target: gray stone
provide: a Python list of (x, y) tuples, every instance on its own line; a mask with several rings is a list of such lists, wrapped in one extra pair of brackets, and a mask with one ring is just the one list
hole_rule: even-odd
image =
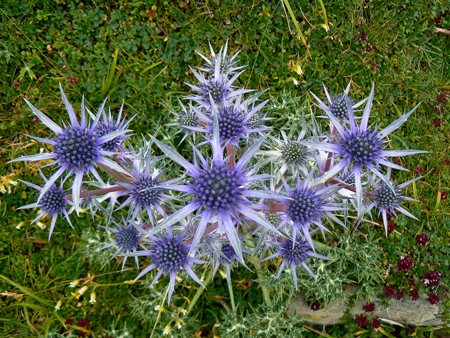
[[(403, 300), (390, 299), (388, 308), (386, 308), (380, 303), (383, 299), (373, 296), (370, 301), (375, 303), (375, 310), (372, 314), (380, 318), (384, 322), (402, 326), (417, 326), (420, 322), (420, 326), (429, 326), (437, 328), (444, 324), (440, 317), (444, 314), (439, 310), (442, 303), (443, 295), (440, 295), (440, 300), (438, 304), (432, 305), (427, 301), (428, 296), (425, 294), (421, 294), (418, 300), (414, 301), (405, 293)], [(334, 325), (340, 323), (348, 304), (341, 300), (317, 311), (311, 310), (307, 304), (305, 294), (303, 293), (298, 293), (297, 298), (287, 311), (287, 315), (292, 316), (294, 309), (297, 311), (297, 317), (320, 317), (315, 319), (304, 320), (310, 324), (327, 325)], [(356, 315), (365, 313), (363, 307), (368, 301), (358, 300), (355, 306), (351, 310), (351, 315)], [(355, 292), (360, 286), (350, 286), (345, 289), (351, 294)]]

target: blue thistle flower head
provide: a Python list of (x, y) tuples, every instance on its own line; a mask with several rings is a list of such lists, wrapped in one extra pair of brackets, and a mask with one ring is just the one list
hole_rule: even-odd
[(239, 146), (239, 139), (248, 139), (250, 134), (253, 134), (270, 130), (271, 129), (263, 125), (264, 118), (262, 118), (257, 122), (251, 120), (255, 115), (259, 115), (260, 111), (269, 100), (265, 101), (256, 106), (253, 105), (251, 108), (247, 106), (248, 102), (246, 101), (242, 101), (242, 95), (238, 96), (233, 104), (229, 104), (225, 106), (221, 106), (217, 107), (212, 101), (211, 104), (213, 112), (212, 115), (201, 114), (202, 119), (206, 124), (206, 128), (202, 130), (213, 135), (214, 127), (214, 116), (217, 115), (219, 128), (219, 134), (221, 142), (228, 142), (236, 146)]
[(267, 175), (258, 175), (245, 167), (256, 153), (264, 140), (264, 137), (250, 146), (234, 165), (230, 165), (223, 156), (224, 149), (221, 145), (217, 112), (214, 117), (214, 126), (213, 137), (210, 141), (212, 148), (212, 156), (211, 163), (205, 159), (195, 146), (194, 151), (196, 155), (194, 164), (190, 163), (174, 150), (156, 139), (153, 140), (163, 152), (171, 159), (185, 168), (190, 179), (189, 183), (182, 185), (164, 186), (168, 189), (184, 192), (192, 199), (187, 205), (167, 218), (152, 230), (154, 233), (166, 228), (197, 211), (199, 222), (193, 241), (194, 246), (198, 245), (207, 225), (215, 216), (218, 222), (218, 230), (226, 235), (239, 258), (243, 261), (241, 246), (235, 223), (240, 221), (242, 217), (248, 217), (269, 230), (282, 236), (281, 232), (277, 229), (260, 214), (250, 207), (254, 203), (248, 198), (262, 198), (285, 199), (282, 195), (269, 191), (251, 190), (259, 179), (267, 178)]
[(102, 149), (102, 145), (119, 136), (125, 134), (129, 130), (121, 130), (106, 134), (102, 136), (97, 136), (96, 129), (106, 101), (101, 106), (93, 122), (87, 124), (83, 97), (81, 105), (81, 123), (79, 123), (73, 108), (60, 85), (62, 98), (69, 115), (70, 124), (62, 128), (55, 123), (49, 118), (30, 103), (25, 100), (36, 116), (57, 135), (54, 139), (49, 139), (30, 136), (40, 142), (46, 143), (53, 147), (53, 152), (27, 156), (23, 156), (13, 160), (10, 162), (25, 161), (54, 160), (51, 164), (56, 165), (58, 169), (48, 180), (42, 189), (38, 198), (38, 202), (62, 174), (66, 172), (67, 174), (64, 181), (73, 173), (75, 177), (72, 187), (73, 202), (78, 215), (80, 206), (80, 193), (83, 177), (85, 173), (92, 173), (97, 180), (103, 182), (94, 165), (97, 164), (102, 164), (122, 173), (127, 174), (125, 170), (115, 162), (106, 157), (114, 154)]
[[(62, 181), (59, 188), (54, 184), (50, 185), (46, 192), (44, 192), (43, 196), (34, 203), (23, 206), (17, 209), (22, 209), (39, 208), (42, 212), (31, 222), (33, 223), (37, 221), (47, 215), (51, 216), (52, 218), (48, 240), (50, 240), (52, 234), (56, 223), (57, 217), (60, 215), (64, 215), (70, 226), (73, 228), (72, 224), (70, 220), (69, 215), (66, 208), (67, 205), (72, 205), (72, 202), (67, 198), (65, 193), (63, 189), (63, 183)], [(20, 181), (28, 186), (33, 188), (41, 192), (43, 188), (30, 182), (19, 180)], [(47, 184), (48, 180), (39, 167), (39, 173)]]
[(198, 68), (201, 70), (210, 73), (214, 73), (216, 68), (216, 64), (218, 64), (219, 70), (222, 74), (226, 75), (230, 75), (235, 73), (239, 70), (247, 66), (243, 66), (235, 67), (238, 62), (239, 61), (234, 59), (237, 57), (240, 52), (239, 51), (230, 57), (227, 55), (228, 45), (228, 40), (227, 40), (224, 47), (221, 47), (219, 51), (216, 56), (210, 42), (209, 45), (212, 57), (208, 58), (199, 52), (195, 51), (207, 62), (204, 64), (204, 68)]
[(220, 70), (220, 62), (216, 62), (214, 74), (206, 78), (203, 74), (191, 69), (193, 73), (199, 82), (198, 86), (187, 83), (186, 84), (200, 94), (187, 96), (184, 99), (190, 99), (198, 103), (200, 108), (205, 108), (208, 110), (212, 110), (212, 104), (219, 105), (225, 105), (233, 98), (239, 95), (252, 91), (252, 90), (243, 89), (235, 90), (233, 84), (235, 81), (243, 71), (236, 74), (229, 79)]
[(193, 106), (191, 101), (189, 104), (188, 108), (184, 105), (178, 97), (178, 100), (181, 108), (180, 112), (169, 111), (176, 116), (177, 122), (173, 123), (166, 124), (166, 126), (175, 126), (180, 129), (173, 135), (180, 133), (184, 133), (183, 137), (179, 144), (181, 144), (185, 140), (187, 136), (192, 134), (195, 143), (196, 131), (203, 132), (203, 128), (201, 128), (200, 123), (201, 123), (200, 116), (201, 113), (200, 110)]
[(303, 183), (298, 175), (295, 189), (291, 190), (283, 176), (282, 179), (283, 184), (290, 198), (283, 201), (287, 206), (285, 213), (285, 217), (279, 226), (292, 224), (294, 234), (292, 238), (296, 238), (298, 230), (302, 230), (311, 247), (314, 249), (313, 241), (310, 235), (309, 229), (311, 225), (317, 225), (323, 233), (328, 230), (322, 223), (322, 219), (326, 216), (341, 225), (346, 227), (338, 218), (330, 212), (333, 211), (343, 210), (342, 205), (332, 201), (332, 195), (339, 189), (335, 186), (331, 186), (320, 188), (313, 180), (313, 176), (316, 170), (315, 166), (310, 172)]
[[(130, 195), (121, 205), (117, 210), (119, 210), (129, 205), (132, 220), (136, 219), (142, 210), (146, 210), (151, 223), (154, 222), (153, 210), (158, 211), (161, 215), (166, 216), (165, 212), (161, 205), (167, 200), (174, 198), (163, 193), (164, 188), (160, 181), (161, 170), (157, 166), (157, 162), (161, 159), (151, 155), (151, 146), (149, 142), (141, 149), (141, 152), (132, 157), (130, 173), (133, 178), (128, 182), (115, 182), (128, 189), (120, 194), (121, 196)], [(178, 178), (164, 183), (171, 184), (179, 180)]]
[(403, 207), (402, 206), (403, 202), (408, 201), (418, 201), (414, 199), (403, 195), (403, 189), (413, 182), (421, 178), (422, 177), (418, 177), (398, 185), (394, 182), (390, 182), (391, 171), (389, 168), (385, 178), (389, 183), (387, 184), (383, 181), (379, 182), (373, 177), (371, 178), (373, 190), (371, 191), (367, 191), (366, 194), (371, 196), (371, 203), (370, 201), (364, 213), (368, 213), (373, 208), (378, 209), (378, 215), (382, 214), (386, 235), (388, 235), (388, 225), (387, 214), (394, 214), (397, 218), (396, 210), (407, 216), (417, 220), (417, 218)]
[(148, 232), (140, 228), (148, 237), (145, 241), (149, 243), (151, 249), (123, 255), (124, 256), (145, 256), (150, 258), (151, 264), (142, 271), (136, 278), (136, 280), (140, 278), (147, 273), (153, 270), (158, 270), (152, 285), (163, 275), (170, 275), (169, 289), (168, 294), (168, 302), (169, 304), (174, 288), (176, 279), (176, 275), (183, 268), (191, 278), (199, 284), (203, 286), (201, 281), (191, 268), (193, 264), (202, 264), (207, 263), (190, 255), (191, 244), (183, 244), (185, 233), (183, 232), (175, 237), (171, 229), (167, 229), (167, 236), (161, 233), (157, 236), (152, 235)]
[(350, 98), (349, 94), (351, 83), (350, 81), (344, 92), (333, 97), (330, 95), (325, 85), (323, 85), (325, 93), (327, 98), (328, 104), (326, 104), (317, 97), (316, 95), (312, 94), (318, 102), (317, 106), (329, 114), (333, 114), (338, 120), (344, 122), (348, 122), (350, 118), (348, 110), (348, 99), (350, 106), (354, 109), (360, 106), (366, 102), (368, 98), (366, 98), (357, 103), (353, 103)]
[(333, 153), (335, 158), (340, 158), (341, 160), (323, 175), (316, 183), (323, 183), (336, 175), (341, 171), (354, 173), (355, 183), (357, 208), (359, 215), (363, 211), (362, 204), (362, 185), (361, 180), (362, 170), (363, 166), (372, 171), (389, 187), (391, 187), (388, 180), (380, 171), (380, 165), (400, 170), (405, 170), (404, 168), (387, 160), (388, 157), (395, 157), (424, 153), (427, 151), (415, 150), (385, 150), (385, 137), (400, 127), (409, 117), (415, 110), (417, 106), (394, 122), (382, 131), (378, 132), (378, 126), (368, 126), (374, 95), (374, 86), (367, 100), (359, 126), (354, 115), (353, 107), (348, 97), (346, 98), (349, 121), (349, 126), (343, 124), (328, 110), (324, 110), (331, 122), (337, 133), (336, 144), (327, 143), (322, 144), (322, 149)]
[(330, 258), (311, 251), (311, 246), (301, 235), (297, 235), (292, 238), (295, 238), (295, 243), (293, 240), (285, 238), (273, 243), (274, 246), (278, 246), (278, 252), (265, 258), (261, 261), (264, 261), (281, 256), (283, 259), (276, 276), (276, 280), (280, 276), (286, 265), (291, 267), (293, 277), (296, 288), (297, 288), (297, 276), (296, 267), (300, 265), (304, 267), (313, 278), (317, 279), (315, 275), (311, 270), (306, 263), (312, 256), (320, 259), (331, 260)]
[[(118, 136), (109, 140), (101, 145), (101, 149), (107, 151), (112, 152), (120, 150), (120, 146), (123, 140), (127, 138), (132, 135), (122, 133), (122, 131), (126, 130), (128, 126), (134, 118), (134, 116), (125, 123), (125, 118), (121, 119), (123, 111), (124, 103), (122, 103), (118, 116), (115, 122), (110, 109), (107, 117), (106, 113), (103, 110), (102, 116), (102, 120), (97, 125), (95, 131), (97, 137), (102, 137), (106, 135), (115, 133), (119, 135)], [(92, 118), (95, 119), (95, 116), (87, 109)]]
[[(118, 223), (113, 219), (111, 219), (112, 223), (118, 227), (114, 228), (106, 226), (99, 226), (114, 233), (114, 241), (105, 245), (99, 249), (99, 251), (113, 246), (117, 246), (119, 248), (111, 258), (113, 258), (121, 252), (128, 254), (128, 253), (135, 252), (140, 248), (146, 249), (146, 247), (141, 244), (142, 235), (137, 226), (133, 221), (127, 221), (122, 215), (123, 226)], [(122, 265), (122, 270), (123, 270), (128, 257), (129, 256), (125, 256)], [(135, 261), (138, 268), (139, 268), (138, 256), (135, 256)]]

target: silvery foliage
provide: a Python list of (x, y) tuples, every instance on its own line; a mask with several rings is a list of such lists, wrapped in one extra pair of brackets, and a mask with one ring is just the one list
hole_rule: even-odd
[[(129, 141), (131, 134), (121, 108), (117, 119), (110, 111), (106, 115), (104, 103), (94, 115), (81, 104), (81, 123), (77, 119), (75, 111), (61, 88), (61, 94), (71, 121), (61, 127), (28, 102), (34, 114), (55, 134), (54, 138), (32, 137), (53, 149), (47, 153), (21, 157), (12, 161), (52, 160), (51, 165), (57, 165), (56, 170), (48, 180), (44, 175), (44, 187), (26, 183), (40, 192), (36, 202), (25, 207), (36, 207), (52, 217), (51, 236), (58, 216), (68, 216), (71, 212), (89, 209), (92, 214), (101, 213), (107, 221), (100, 225), (113, 232), (111, 243), (98, 247), (98, 251), (115, 246), (117, 254), (126, 257), (148, 257), (150, 262), (136, 278), (156, 270), (155, 282), (163, 275), (170, 275), (168, 300), (183, 269), (197, 284), (203, 284), (195, 272), (195, 265), (210, 263), (217, 272), (217, 264), (226, 264), (228, 282), (231, 277), (231, 264), (247, 265), (244, 254), (258, 255), (260, 259), (282, 259), (277, 278), (286, 266), (297, 286), (297, 272), (302, 268), (315, 279), (317, 275), (305, 262), (318, 259), (324, 263), (334, 258), (314, 253), (316, 245), (311, 235), (320, 230), (324, 239), (329, 226), (335, 224), (346, 227), (349, 213), (355, 210), (360, 223), (373, 210), (378, 210), (385, 222), (388, 214), (395, 215), (394, 209), (408, 216), (414, 217), (401, 205), (410, 198), (404, 197), (402, 189), (412, 181), (400, 184), (390, 182), (390, 169), (406, 170), (388, 158), (423, 153), (419, 150), (386, 150), (386, 137), (405, 122), (417, 107), (380, 131), (378, 126), (368, 125), (374, 97), (374, 86), (367, 98), (355, 104), (349, 97), (350, 84), (343, 93), (332, 98), (325, 87), (326, 103), (312, 93), (330, 126), (330, 133), (323, 133), (314, 113), (302, 114), (295, 123), (300, 128), (271, 131), (270, 120), (265, 110), (267, 102), (259, 100), (263, 93), (241, 87), (238, 80), (244, 66), (237, 67), (237, 54), (227, 57), (228, 45), (207, 59), (205, 67), (193, 72), (199, 83), (187, 85), (195, 92), (179, 100), (180, 108), (173, 112), (177, 120), (170, 125), (184, 135), (181, 141), (188, 141), (193, 154), (189, 160), (170, 146), (153, 136), (138, 139), (134, 147)], [(284, 95), (281, 103), (271, 103), (271, 111), (288, 105)], [(63, 196), (64, 186), (71, 185), (73, 194)], [(110, 176), (105, 184), (98, 170)], [(177, 164), (183, 169), (170, 178)], [(60, 178), (60, 189), (55, 183)], [(156, 157), (155, 152), (164, 154)], [(86, 174), (91, 180), (84, 180)]]

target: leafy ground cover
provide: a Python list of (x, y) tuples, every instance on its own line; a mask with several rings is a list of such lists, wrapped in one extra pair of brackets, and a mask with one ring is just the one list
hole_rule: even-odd
[[(166, 280), (150, 288), (150, 278), (132, 285), (137, 270), (131, 266), (121, 273), (120, 257), (109, 262), (110, 252), (96, 253), (105, 235), (96, 231), (102, 219), (91, 220), (88, 214), (74, 221), (74, 230), (60, 221), (51, 240), (47, 242), (49, 220), (29, 225), (36, 212), (16, 211), (18, 207), (35, 201), (35, 193), (16, 180), (38, 181), (35, 164), (5, 164), (9, 160), (32, 151), (39, 152), (39, 145), (24, 134), (45, 137), (45, 128), (34, 117), (22, 99), (27, 99), (56, 121), (65, 116), (57, 84), (62, 84), (71, 102), (80, 102), (83, 93), (90, 108), (98, 107), (107, 95), (112, 108), (118, 108), (124, 99), (127, 116), (137, 115), (131, 126), (137, 133), (158, 133), (160, 138), (176, 147), (181, 138), (171, 136), (175, 130), (161, 125), (173, 121), (166, 107), (177, 104), (176, 97), (189, 92), (184, 82), (195, 83), (187, 65), (201, 65), (201, 60), (194, 51), (208, 52), (208, 40), (216, 50), (228, 39), (232, 51), (242, 49), (239, 60), (249, 68), (240, 78), (242, 85), (260, 90), (270, 88), (263, 98), (271, 98), (270, 109), (275, 128), (282, 126), (299, 128), (301, 112), (312, 109), (310, 92), (322, 93), (322, 83), (339, 92), (352, 80), (352, 96), (357, 100), (367, 96), (373, 81), (376, 88), (372, 122), (386, 126), (421, 101), (421, 106), (391, 141), (392, 147), (428, 150), (428, 154), (398, 159), (409, 172), (393, 172), (393, 178), (403, 181), (422, 175), (405, 193), (421, 201), (407, 206), (419, 221), (402, 217), (391, 220), (389, 237), (385, 238), (380, 221), (367, 222), (350, 236), (337, 228), (327, 244), (337, 253), (349, 258), (341, 265), (333, 263), (322, 277), (344, 282), (363, 282), (369, 289), (375, 285), (391, 286), (395, 295), (402, 291), (405, 298), (414, 289), (433, 294), (436, 289), (423, 283), (429, 269), (442, 274), (438, 287), (443, 294), (448, 293), (450, 260), (449, 252), (450, 216), (448, 208), (450, 154), (448, 149), (450, 109), (450, 40), (448, 36), (434, 33), (435, 27), (450, 28), (449, 4), (442, 1), (335, 1), (331, 2), (231, 1), (210, 2), (154, 1), (109, 1), (86, 3), (75, 1), (7, 1), (0, 10), (0, 69), (3, 75), (0, 79), (0, 159), (1, 163), (0, 230), (1, 270), (0, 275), (2, 336), (42, 336), (137, 337), (160, 336), (165, 332), (170, 336), (215, 336), (238, 334), (234, 326), (246, 333), (278, 335), (265, 329), (272, 321), (278, 329), (316, 337), (322, 329), (289, 321), (283, 315), (288, 292), (268, 306), (259, 287), (271, 279), (256, 281), (256, 275), (244, 269), (233, 269), (236, 302), (239, 306), (238, 318), (228, 313), (229, 297), (225, 278), (217, 276), (192, 309), (188, 306), (199, 288), (194, 284), (180, 279), (177, 294), (169, 307), (160, 307)], [(349, 315), (344, 325), (325, 329), (330, 336), (352, 336), (361, 329)], [(364, 335), (379, 336), (390, 333), (397, 336), (420, 335), (430, 337), (431, 332), (392, 328), (383, 324), (384, 332), (370, 329)], [(303, 281), (324, 303), (337, 290), (325, 291), (305, 275)], [(418, 241), (420, 235), (428, 235), (429, 243), (423, 247)], [(401, 255), (411, 260), (411, 266), (400, 263)], [(377, 257), (357, 256), (360, 252), (371, 252)], [(450, 305), (445, 298), (444, 313), (448, 316)], [(209, 278), (205, 270), (197, 271), (204, 279)], [(268, 266), (270, 274), (276, 272), (277, 266)], [(281, 285), (281, 281), (272, 285), (274, 291)]]

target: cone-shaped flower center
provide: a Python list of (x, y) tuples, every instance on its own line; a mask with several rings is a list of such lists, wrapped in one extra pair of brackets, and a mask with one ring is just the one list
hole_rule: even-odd
[(320, 209), (324, 202), (320, 197), (315, 195), (314, 191), (308, 188), (294, 191), (290, 197), (294, 200), (289, 200), (288, 205), (287, 213), (296, 224), (301, 225), (320, 219)]
[(154, 206), (158, 204), (160, 200), (161, 196), (161, 190), (159, 189), (144, 190), (155, 186), (158, 182), (150, 177), (146, 177), (142, 176), (135, 183), (135, 188), (130, 193), (133, 198), (138, 205), (144, 207)]
[(398, 205), (398, 197), (396, 192), (394, 192), (384, 184), (382, 184), (381, 188), (377, 191), (376, 202), (377, 202), (379, 207), (383, 209), (388, 209), (393, 208)]
[(350, 161), (357, 165), (366, 165), (371, 163), (369, 162), (376, 161), (379, 157), (381, 152), (383, 151), (382, 142), (377, 136), (376, 131), (372, 131), (369, 129), (361, 133), (359, 130), (358, 130), (350, 134), (343, 138), (341, 142), (342, 150), (342, 156), (348, 157)]
[(330, 107), (330, 112), (340, 120), (345, 120), (343, 119), (348, 118), (347, 103), (345, 99), (345, 95), (339, 95), (334, 98), (331, 100)]
[(153, 262), (157, 267), (161, 269), (166, 273), (172, 271), (177, 271), (186, 263), (188, 255), (187, 253), (188, 251), (187, 246), (183, 244), (175, 238), (161, 238), (152, 246), (150, 255)]
[[(95, 132), (97, 137), (101, 137), (118, 130), (118, 126), (115, 124), (110, 122), (108, 123), (102, 122), (97, 125)], [(101, 148), (106, 151), (113, 151), (117, 149), (117, 148), (120, 144), (122, 140), (122, 138), (118, 136), (119, 137), (117, 137), (102, 144), (101, 143)]]
[(266, 213), (265, 216), (266, 220), (270, 222), (273, 226), (277, 227), (280, 224), (281, 220), (280, 216), (276, 213)]
[(207, 97), (205, 98), (209, 100), (209, 96), (211, 96), (214, 102), (217, 103), (221, 102), (224, 100), (224, 96), (225, 90), (222, 83), (218, 81), (211, 80), (213, 79), (209, 80), (205, 86)]
[(125, 228), (120, 228), (118, 233), (116, 234), (115, 239), (117, 244), (122, 250), (129, 251), (135, 250), (138, 246), (140, 238), (139, 232), (135, 229), (132, 227), (129, 227)]
[(310, 248), (310, 247), (301, 237), (297, 237), (297, 240), (293, 247), (293, 241), (287, 238), (280, 246), (280, 250), (285, 259), (288, 264), (292, 264), (298, 265), (302, 263), (302, 262), (306, 262), (309, 258), (307, 254)]
[(178, 122), (180, 126), (198, 127), (199, 123), (199, 119), (197, 115), (193, 112), (183, 112), (181, 113), (180, 113)]
[(65, 196), (63, 190), (56, 187), (54, 184), (44, 195), (41, 199), (39, 203), (38, 207), (42, 209), (45, 213), (52, 214), (58, 213), (63, 210), (66, 203)]
[(290, 163), (297, 163), (302, 164), (306, 162), (308, 154), (307, 149), (305, 146), (299, 143), (295, 142), (287, 141), (289, 142), (284, 143), (281, 150), (282, 155), (285, 162)]
[(235, 110), (231, 108), (226, 108), (219, 111), (218, 115), (219, 127), (219, 131), (221, 140), (225, 141), (230, 139), (239, 137), (244, 130), (244, 125), (243, 123), (244, 117), (241, 112)]
[(226, 164), (219, 164), (215, 163), (211, 169), (209, 168), (205, 170), (196, 178), (195, 182), (192, 186), (195, 197), (195, 201), (201, 205), (214, 212), (219, 212), (227, 210), (235, 206), (242, 194), (239, 188), (246, 180), (241, 173), (234, 167), (230, 169)]
[(229, 262), (233, 260), (236, 254), (234, 248), (229, 244), (223, 244), (221, 249), (223, 254), (225, 255), (226, 259), (222, 256), (219, 256), (219, 260), (221, 263), (225, 262)]
[(54, 152), (56, 153), (61, 164), (71, 169), (76, 170), (90, 167), (90, 165), (98, 159), (99, 147), (97, 143), (97, 137), (93, 133), (86, 129), (79, 127), (72, 127), (74, 128), (67, 129), (55, 139)]

